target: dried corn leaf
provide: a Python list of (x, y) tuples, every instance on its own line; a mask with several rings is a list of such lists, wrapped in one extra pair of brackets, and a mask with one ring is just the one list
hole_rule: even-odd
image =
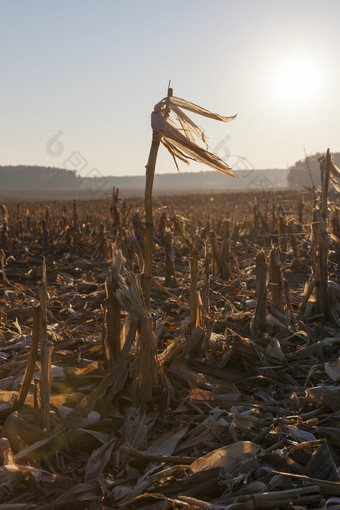
[(199, 458), (192, 463), (190, 467), (193, 472), (198, 472), (203, 470), (210, 469), (217, 467), (223, 468), (227, 473), (233, 473), (244, 460), (254, 458), (261, 451), (261, 447), (249, 441), (240, 441), (233, 444), (215, 450), (204, 456)]
[(171, 145), (173, 145), (184, 154), (191, 159), (209, 166), (230, 176), (234, 176), (233, 172), (225, 162), (213, 154), (188, 139), (178, 130), (176, 126), (171, 120), (167, 120), (159, 114), (155, 112), (152, 112), (152, 126), (153, 130), (163, 136), (168, 145), (166, 147), (175, 158), (176, 154), (171, 152)]
[(110, 459), (116, 440), (117, 439), (113, 438), (105, 444), (104, 444), (97, 449), (93, 451), (87, 463), (85, 472), (84, 481), (86, 483), (93, 481), (102, 473)]
[[(213, 154), (209, 152), (207, 142), (203, 130), (192, 121), (187, 115), (182, 112), (181, 108), (184, 108), (194, 113), (216, 120), (227, 122), (233, 120), (236, 116), (225, 117), (211, 112), (191, 102), (175, 97), (166, 97), (156, 105), (151, 117), (152, 130), (162, 136), (161, 141), (172, 156), (178, 169), (176, 158), (188, 164), (190, 159), (207, 165), (227, 175), (234, 176), (233, 172), (225, 162)], [(195, 136), (205, 143), (206, 149), (195, 143)], [(171, 111), (179, 123), (178, 125), (168, 117)]]
[(182, 425), (176, 430), (170, 430), (166, 432), (156, 439), (148, 448), (145, 453), (158, 456), (163, 455), (172, 455), (175, 450), (178, 443), (186, 434), (189, 428), (189, 425)]
[(325, 371), (327, 374), (332, 380), (337, 382), (340, 381), (340, 358), (339, 358), (334, 362), (325, 362), (324, 367)]

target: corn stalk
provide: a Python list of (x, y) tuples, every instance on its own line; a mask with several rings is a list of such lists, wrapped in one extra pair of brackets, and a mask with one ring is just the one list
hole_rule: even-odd
[(322, 181), (321, 202), (321, 212), (322, 216), (325, 220), (328, 214), (328, 192), (329, 186), (330, 172), (331, 158), (330, 149), (327, 149), (326, 157), (324, 164), (321, 164), (320, 167), (322, 171), (321, 174)]
[(161, 136), (157, 133), (153, 132), (153, 135), (149, 158), (146, 168), (146, 173), (145, 196), (144, 202), (145, 212), (146, 234), (144, 267), (143, 282), (143, 292), (146, 305), (148, 309), (151, 295), (152, 279), (152, 263), (153, 241), (153, 212), (152, 201), (153, 185), (156, 163)]
[(316, 283), (316, 304), (318, 313), (322, 315), (325, 321), (326, 312), (328, 307), (328, 291), (327, 293), (328, 285), (328, 257), (329, 245), (328, 234), (325, 222), (321, 212), (315, 208), (314, 212), (313, 223), (313, 227), (315, 234), (317, 254), (316, 255), (316, 267), (315, 271)]
[(32, 341), (31, 348), (24, 375), (18, 396), (13, 408), (15, 410), (19, 410), (23, 405), (30, 388), (30, 386), (34, 372), (37, 357), (39, 341), (39, 331), (40, 307), (41, 306), (37, 305), (34, 310), (33, 328), (32, 337)]
[[(148, 310), (150, 306), (152, 279), (153, 226), (153, 215), (152, 200), (153, 186), (157, 156), (160, 143), (162, 143), (170, 153), (178, 170), (177, 158), (188, 165), (190, 160), (203, 163), (230, 176), (234, 175), (229, 166), (221, 159), (209, 152), (204, 131), (191, 120), (181, 109), (185, 109), (202, 116), (225, 122), (233, 120), (236, 116), (225, 117), (207, 110), (191, 102), (173, 96), (173, 91), (169, 85), (167, 97), (155, 105), (151, 118), (153, 133), (148, 162), (146, 168), (146, 177), (144, 201), (146, 230), (145, 256), (142, 283), (145, 305)], [(206, 149), (195, 143), (195, 137), (202, 141), (206, 145)], [(171, 113), (175, 121), (169, 117)]]
[(252, 335), (256, 336), (265, 332), (266, 330), (266, 301), (267, 295), (268, 273), (268, 268), (265, 260), (265, 256), (262, 251), (257, 254), (256, 260), (256, 308), (251, 329)]
[(41, 354), (41, 385), (40, 389), (41, 401), (41, 422), (42, 428), (48, 432), (50, 431), (50, 395), (52, 379), (51, 378), (51, 365), (52, 343), (48, 341), (47, 334), (47, 283), (46, 264), (43, 260), (42, 280), (39, 284), (39, 297), (40, 301), (39, 318), (39, 334)]
[(198, 319), (198, 293), (197, 289), (198, 279), (198, 239), (197, 235), (195, 235), (193, 243), (192, 255), (191, 260), (191, 271), (190, 294), (190, 334), (192, 334), (197, 325)]
[(116, 294), (119, 288), (118, 279), (122, 264), (122, 255), (120, 251), (115, 255), (115, 260), (111, 268), (108, 272), (108, 276), (105, 283), (107, 302), (107, 337), (110, 348), (111, 356), (111, 365), (113, 365), (118, 359), (121, 349), (121, 306)]

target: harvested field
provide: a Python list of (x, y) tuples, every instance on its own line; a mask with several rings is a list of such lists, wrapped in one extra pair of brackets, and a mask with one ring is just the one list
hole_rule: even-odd
[(33, 509), (184, 509), (235, 510), (317, 508), (339, 508), (340, 496), (340, 361), (340, 294), (339, 277), (340, 231), (338, 197), (333, 190), (328, 201), (310, 191), (246, 193), (161, 197), (153, 199), (154, 237), (150, 311), (142, 296), (145, 240), (143, 199), (121, 200), (116, 189), (111, 200), (5, 202), (1, 209), (0, 352), (0, 508)]

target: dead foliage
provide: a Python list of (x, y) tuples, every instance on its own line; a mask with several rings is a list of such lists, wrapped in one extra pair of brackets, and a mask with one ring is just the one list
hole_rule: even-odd
[(141, 200), (123, 201), (116, 190), (108, 201), (4, 204), (0, 236), (1, 247), (0, 420), (0, 508), (33, 509), (202, 509), (217, 510), (295, 508), (337, 508), (340, 500), (340, 393), (339, 266), (339, 231), (337, 197), (332, 190), (328, 201), (320, 195), (320, 211), (310, 192), (295, 192), (217, 195), (212, 202), (208, 195), (154, 199), (154, 240), (150, 308), (145, 303), (141, 278), (146, 230)]

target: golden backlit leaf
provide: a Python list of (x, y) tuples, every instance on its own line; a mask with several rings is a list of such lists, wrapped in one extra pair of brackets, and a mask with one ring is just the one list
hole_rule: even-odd
[[(186, 152), (189, 158), (199, 162), (205, 164), (212, 168), (221, 172), (227, 175), (234, 177), (234, 174), (229, 166), (222, 160), (213, 154), (206, 150), (191, 142), (187, 141), (182, 141), (171, 138), (174, 145), (179, 149)], [(168, 141), (167, 136), (164, 140)]]
[(339, 179), (340, 179), (340, 168), (336, 165), (335, 165), (333, 161), (331, 161), (330, 168), (330, 175), (331, 175)]
[(181, 109), (176, 106), (172, 106), (171, 110), (181, 125), (185, 135), (190, 141), (195, 142), (195, 138), (194, 138), (193, 134), (203, 141), (208, 150), (208, 144), (205, 135), (204, 130), (200, 127), (195, 124)]
[(216, 113), (210, 112), (210, 111), (199, 106), (189, 101), (176, 97), (170, 97), (169, 100), (171, 106), (174, 105), (188, 110), (196, 114), (207, 117), (212, 119), (221, 121), (225, 122), (229, 122), (235, 119), (237, 115), (229, 116), (223, 116)]
[[(189, 101), (176, 97), (166, 97), (156, 104), (151, 116), (152, 130), (162, 136), (161, 141), (173, 158), (177, 168), (179, 170), (176, 158), (188, 164), (190, 159), (207, 165), (227, 175), (234, 176), (233, 172), (225, 162), (209, 151), (207, 141), (203, 129), (196, 125), (180, 108), (186, 109), (196, 114), (224, 122), (229, 122), (234, 119), (236, 115), (226, 117), (209, 111)], [(195, 136), (205, 144), (206, 148), (202, 147), (195, 142)], [(175, 121), (169, 118), (172, 113)]]
[[(234, 176), (233, 172), (225, 162), (216, 156), (185, 137), (178, 129), (175, 123), (171, 119), (167, 119), (161, 113), (153, 112), (151, 118), (153, 130), (162, 135), (167, 143), (166, 147), (175, 158), (176, 153), (170, 150), (172, 145), (176, 147), (176, 149), (181, 151), (181, 158), (189, 158), (207, 165), (230, 176)], [(169, 143), (171, 144), (169, 150)]]
[(193, 160), (194, 159), (187, 156), (174, 145), (167, 140), (163, 138), (162, 141), (163, 146), (167, 149), (173, 158), (175, 164), (178, 171), (179, 171), (179, 166), (178, 166), (176, 158), (180, 159), (182, 161), (187, 164), (189, 164), (188, 158), (189, 159)]

